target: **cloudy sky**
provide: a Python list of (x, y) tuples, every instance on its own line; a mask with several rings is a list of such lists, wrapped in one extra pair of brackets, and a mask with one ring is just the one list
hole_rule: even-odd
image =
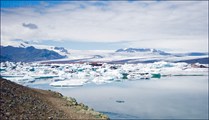
[(116, 49), (128, 47), (147, 48), (156, 48), (169, 51), (201, 51), (208, 52), (208, 1), (131, 1), (91, 1), (87, 2), (83, 1), (69, 1), (55, 2), (51, 1), (47, 2), (34, 1), (30, 2), (6, 1), (1, 1), (1, 41), (7, 43), (13, 40), (21, 40), (43, 44), (62, 46), (71, 49)]

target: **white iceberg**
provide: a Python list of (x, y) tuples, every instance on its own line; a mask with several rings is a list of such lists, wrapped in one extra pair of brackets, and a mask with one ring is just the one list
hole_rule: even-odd
[(72, 80), (67, 80), (54, 82), (50, 83), (51, 86), (58, 87), (72, 87), (83, 86), (84, 85), (86, 80), (76, 79), (70, 79)]
[(114, 78), (109, 76), (98, 76), (100, 77), (96, 77), (91, 81), (97, 84), (100, 84), (113, 82)]

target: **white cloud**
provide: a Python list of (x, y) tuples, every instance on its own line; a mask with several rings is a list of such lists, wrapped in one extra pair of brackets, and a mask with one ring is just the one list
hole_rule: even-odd
[[(208, 47), (207, 45), (208, 37), (208, 6), (207, 1), (171, 1), (167, 2), (145, 1), (125, 2), (127, 1), (118, 2), (114, 1), (108, 2), (97, 2), (93, 1), (87, 2), (68, 2), (51, 6), (42, 5), (44, 6), (25, 8), (1, 8), (1, 39), (4, 41), (15, 39), (32, 40), (52, 40), (61, 41), (63, 40), (91, 42), (116, 42), (127, 41), (127, 46), (143, 47), (143, 46), (155, 48), (170, 48), (186, 50), (190, 50), (207, 51)], [(21, 25), (24, 23), (32, 23), (37, 25), (38, 29), (29, 30)]]

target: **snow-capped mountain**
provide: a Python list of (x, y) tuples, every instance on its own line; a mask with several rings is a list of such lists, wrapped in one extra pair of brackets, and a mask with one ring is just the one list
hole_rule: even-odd
[(124, 52), (133, 53), (137, 52), (148, 53), (152, 53), (162, 55), (172, 55), (169, 53), (167, 53), (163, 51), (155, 49), (145, 48), (127, 48), (123, 49), (119, 49), (115, 51), (118, 52)]
[(54, 51), (55, 49), (57, 51), (58, 49), (58, 51), (63, 53), (66, 54), (70, 54), (67, 49), (66, 49), (63, 47), (54, 47)]
[(46, 60), (59, 59), (64, 58), (66, 57), (59, 54), (56, 52), (50, 50), (44, 49), (38, 49), (32, 46), (24, 48), (19, 47), (7, 46), (3, 47), (5, 46), (0, 46), (1, 52), (0, 56), (1, 62), (7, 61), (20, 62), (20, 61), (23, 62), (28, 62), (39, 61)]
[(23, 41), (13, 41), (8, 43), (2, 42), (1, 46), (11, 46), (15, 47), (24, 48), (31, 47), (31, 46), (37, 49), (44, 49), (56, 52), (61, 55), (64, 56), (68, 56), (70, 54), (67, 49), (66, 49), (62, 47), (53, 46), (38, 44), (37, 43), (35, 44)]
[(0, 46), (1, 50), (0, 59), (1, 57), (1, 62), (3, 61), (7, 61), (20, 62), (18, 61), (25, 62), (39, 61), (46, 60), (50, 60), (66, 58), (69, 54), (69, 53), (65, 48), (61, 47), (48, 46), (44, 45), (32, 44), (27, 43), (29, 42), (17, 41), (19, 42), (15, 41), (11, 44), (4, 45), (6, 44), (4, 44)]

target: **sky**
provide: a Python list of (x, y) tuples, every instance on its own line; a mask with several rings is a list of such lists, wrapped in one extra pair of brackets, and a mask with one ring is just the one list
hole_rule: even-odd
[(188, 52), (196, 51), (201, 52), (208, 52), (208, 1), (1, 1), (1, 43), (11, 44), (15, 40), (21, 40), (33, 43), (60, 46), (70, 49), (91, 50), (101, 49), (114, 50), (121, 48), (127, 48), (131, 47), (138, 48), (154, 48), (162, 50)]

